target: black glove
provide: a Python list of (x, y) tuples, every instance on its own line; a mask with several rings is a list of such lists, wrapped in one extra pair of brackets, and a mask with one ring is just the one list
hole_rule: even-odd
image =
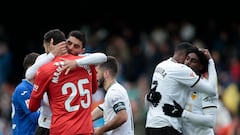
[(155, 108), (158, 104), (161, 98), (161, 94), (158, 92), (154, 91), (150, 91), (147, 95), (147, 100), (152, 103)]
[(166, 113), (164, 114), (170, 116), (175, 117), (181, 117), (181, 116), (183, 112), (183, 110), (181, 106), (174, 100), (174, 102), (173, 100), (174, 105), (166, 104), (164, 104), (162, 108), (164, 113)]

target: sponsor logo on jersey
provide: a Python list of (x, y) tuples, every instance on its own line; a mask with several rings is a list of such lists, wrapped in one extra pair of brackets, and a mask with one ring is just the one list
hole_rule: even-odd
[(28, 91), (24, 91), (20, 94), (22, 95), (25, 95)]

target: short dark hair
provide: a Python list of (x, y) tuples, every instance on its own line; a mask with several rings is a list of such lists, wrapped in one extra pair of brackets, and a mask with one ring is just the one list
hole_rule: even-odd
[(185, 53), (187, 53), (196, 48), (197, 47), (193, 46), (194, 45), (188, 42), (180, 42), (182, 43), (177, 44), (175, 48), (175, 53), (177, 51), (181, 51), (179, 50), (183, 51), (183, 50), (187, 52)]
[(82, 42), (83, 48), (85, 48), (86, 44), (87, 41), (86, 36), (85, 34), (78, 30), (73, 30), (69, 32), (68, 37), (69, 38), (71, 36), (76, 38)]
[(103, 63), (100, 64), (99, 67), (100, 68), (104, 70), (106, 69), (110, 71), (110, 73), (113, 77), (117, 77), (116, 76), (118, 72), (119, 65), (117, 59), (113, 56), (107, 56), (107, 61)]
[(66, 38), (64, 33), (59, 29), (53, 29), (51, 30), (50, 30), (44, 34), (44, 42), (50, 42), (51, 40), (52, 38), (53, 40), (53, 45), (55, 45), (63, 41), (66, 41)]
[(25, 70), (29, 67), (33, 65), (35, 62), (35, 61), (40, 54), (39, 54), (35, 52), (32, 52), (28, 54), (24, 57), (23, 64), (23, 66)]

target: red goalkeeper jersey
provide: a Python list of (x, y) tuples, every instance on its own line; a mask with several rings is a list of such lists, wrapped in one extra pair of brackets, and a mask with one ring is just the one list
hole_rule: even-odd
[(83, 134), (89, 134), (93, 133), (93, 126), (91, 114), (92, 93), (96, 91), (97, 87), (96, 74), (95, 67), (88, 66), (78, 67), (70, 72), (66, 76), (61, 69), (63, 67), (59, 64), (60, 58), (71, 59), (75, 59), (83, 57), (81, 56), (65, 55), (57, 57), (51, 62), (41, 67), (36, 74), (34, 82), (34, 87), (31, 95), (29, 109), (33, 111), (38, 109), (41, 103), (42, 98), (45, 91), (47, 91), (49, 97), (49, 101), (52, 113), (52, 119), (50, 129), (50, 134), (58, 135), (62, 135)]

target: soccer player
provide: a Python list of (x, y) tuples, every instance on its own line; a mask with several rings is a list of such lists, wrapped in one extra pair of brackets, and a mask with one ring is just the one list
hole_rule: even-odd
[[(146, 123), (145, 128), (146, 126), (146, 135), (157, 135), (161, 134), (168, 135), (174, 135), (172, 134), (180, 135), (182, 134), (181, 125), (181, 120), (175, 117), (171, 117), (164, 114), (162, 107), (165, 103), (173, 103), (174, 99), (178, 103), (183, 107), (186, 103), (187, 99), (187, 96), (190, 91), (190, 87), (200, 92), (203, 92), (212, 96), (216, 96), (216, 89), (214, 89), (214, 84), (216, 83), (217, 77), (216, 72), (209, 72), (209, 76), (208, 79), (200, 78), (191, 68), (181, 63), (183, 63), (187, 55), (190, 50), (194, 49), (193, 45), (187, 42), (183, 42), (177, 45), (176, 45), (173, 57), (159, 63), (156, 67), (153, 74), (152, 80), (151, 89), (147, 96), (148, 101), (151, 103), (148, 108)], [(215, 67), (213, 70), (215, 71)]]
[[(214, 135), (214, 130), (213, 128), (215, 124), (216, 119), (217, 109), (218, 96), (210, 96), (204, 93), (199, 92), (192, 90), (189, 94), (184, 110), (183, 109), (179, 104), (174, 101), (173, 105), (171, 104), (164, 104), (163, 109), (166, 115), (170, 115), (169, 116), (181, 118), (182, 116), (183, 122), (183, 134), (186, 135)], [(208, 67), (208, 60), (202, 51), (195, 49), (187, 55), (187, 56), (184, 63), (185, 64), (190, 67), (199, 75), (203, 77), (204, 77)], [(211, 58), (209, 61), (209, 72), (216, 72), (213, 70), (215, 66), (214, 62)], [(208, 56), (210, 56), (208, 50), (204, 50), (204, 52), (208, 54)], [(215, 89), (217, 89), (217, 86), (215, 86)], [(173, 112), (174, 108), (176, 111)]]
[[(32, 112), (28, 109), (30, 96), (33, 88), (33, 79), (29, 80), (27, 79), (23, 79), (21, 83), (17, 85), (12, 95), (12, 115), (11, 113), (12, 121), (12, 134), (15, 135), (33, 135), (36, 128), (38, 124), (37, 125), (37, 121), (39, 116), (39, 111), (37, 110), (34, 112)], [(25, 70), (31, 66), (32, 66), (39, 54), (35, 53), (31, 53), (26, 55), (23, 62), (23, 66)]]
[(107, 56), (103, 53), (98, 52), (96, 53), (85, 53), (86, 39), (86, 35), (80, 31), (76, 30), (73, 30), (69, 32), (67, 41), (67, 50), (69, 54), (76, 55), (85, 56), (84, 58), (76, 60), (77, 61), (70, 61), (66, 59), (62, 59), (62, 60), (64, 64), (63, 69), (67, 69), (66, 70), (65, 74), (69, 74), (67, 73), (72, 70), (77, 67), (75, 66), (92, 65), (96, 65), (106, 61), (107, 60)]
[[(26, 78), (30, 79), (34, 79), (35, 74), (40, 66), (44, 65), (46, 63), (50, 62), (56, 56), (61, 55), (67, 52), (65, 41), (66, 40), (65, 35), (61, 30), (57, 29), (53, 29), (48, 31), (44, 34), (43, 45), (46, 53), (42, 54), (38, 57), (33, 65), (27, 70), (25, 74)], [(49, 135), (49, 131), (51, 120), (51, 111), (49, 105), (47, 93), (44, 93), (43, 100), (42, 98), (42, 103), (40, 109), (40, 115), (38, 119), (38, 126), (35, 132), (35, 135)]]
[[(48, 31), (44, 36), (44, 46), (46, 53), (41, 56), (30, 69), (27, 70), (26, 75), (27, 78), (34, 78), (35, 74), (39, 68), (40, 67), (45, 64), (49, 62), (55, 58), (55, 56), (61, 55), (62, 53), (66, 53), (65, 46), (65, 42), (56, 42), (54, 43), (58, 45), (53, 45), (54, 35), (57, 35), (55, 34), (51, 34), (53, 30)], [(68, 53), (70, 53), (74, 55), (84, 55), (80, 53), (83, 53), (85, 50), (86, 38), (84, 34), (79, 31), (75, 30), (74, 30), (69, 33), (67, 41), (67, 49)], [(45, 93), (43, 97), (43, 103), (41, 107), (41, 113), (38, 122), (39, 122), (39, 126), (36, 131), (35, 135), (48, 135), (49, 133), (50, 126), (51, 120), (51, 116), (52, 114), (49, 105), (47, 94)], [(66, 69), (66, 74), (77, 66), (96, 64), (106, 61), (106, 55), (102, 53), (92, 53), (94, 54), (85, 55), (87, 56), (81, 59), (75, 60), (69, 61), (71, 60), (63, 60), (64, 62), (63, 70)], [(95, 78), (95, 82), (96, 81), (96, 77), (92, 77)]]
[(115, 57), (109, 56), (108, 55), (107, 62), (100, 64), (96, 67), (97, 73), (98, 85), (105, 90), (106, 90), (106, 94), (104, 99), (104, 103), (95, 108), (92, 112), (92, 115), (93, 121), (98, 119), (102, 117), (104, 118), (104, 125), (98, 128), (95, 128), (94, 135), (104, 135), (102, 134), (111, 135), (134, 135), (133, 115), (132, 114), (131, 106), (128, 95), (126, 90), (122, 85), (117, 82), (116, 78), (118, 71), (118, 63)]
[(93, 127), (91, 115), (91, 110), (92, 94), (96, 91), (97, 87), (97, 83), (93, 82), (93, 78), (92, 74), (94, 74), (95, 70), (94, 66), (90, 66), (86, 65), (81, 67), (78, 67), (67, 75), (65, 75), (62, 69), (61, 59), (65, 59), (76, 60), (85, 56), (74, 56), (70, 54), (63, 54), (65, 55), (55, 57), (55, 59), (39, 68), (38, 72), (36, 74), (34, 82), (34, 89), (31, 96), (30, 101), (29, 107), (31, 111), (35, 111), (40, 105), (41, 100), (45, 92), (47, 92), (50, 106), (52, 112), (52, 116), (50, 130), (50, 134), (76, 134), (91, 135), (93, 132)]

